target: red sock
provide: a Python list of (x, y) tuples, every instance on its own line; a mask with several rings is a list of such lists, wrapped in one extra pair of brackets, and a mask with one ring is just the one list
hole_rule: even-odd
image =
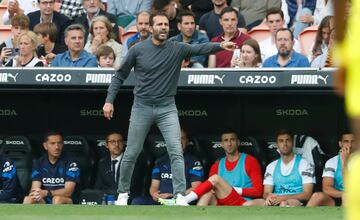
[(213, 184), (208, 180), (206, 180), (193, 190), (193, 191), (198, 197), (199, 198), (203, 195), (208, 192), (213, 188)]

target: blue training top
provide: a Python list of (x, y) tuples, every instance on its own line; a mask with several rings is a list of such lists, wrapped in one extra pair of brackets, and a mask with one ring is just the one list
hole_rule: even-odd
[[(173, 193), (172, 176), (169, 156), (167, 154), (156, 160), (155, 165), (152, 172), (152, 179), (160, 180), (160, 193)], [(200, 162), (195, 158), (191, 155), (185, 152), (184, 157), (185, 167), (186, 187), (187, 189), (191, 187), (191, 183), (197, 181), (202, 181), (204, 176), (203, 168)]]

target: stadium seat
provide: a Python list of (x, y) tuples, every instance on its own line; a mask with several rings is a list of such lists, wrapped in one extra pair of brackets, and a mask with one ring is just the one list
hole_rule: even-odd
[(0, 152), (5, 155), (6, 155), (12, 160), (13, 160), (15, 165), (17, 169), (17, 174), (21, 188), (24, 193), (28, 193), (31, 185), (31, 175), (32, 161), (31, 146), (30, 142), (27, 137), (23, 136), (10, 136), (5, 138), (3, 143), (2, 143)]
[(154, 158), (155, 159), (159, 158), (164, 155), (167, 151), (166, 146), (166, 144), (162, 136), (163, 135), (154, 134), (156, 135), (148, 135), (147, 139), (146, 140), (147, 145), (149, 148), (151, 154)]
[(301, 52), (304, 56), (308, 56), (312, 54), (312, 46), (314, 45), (316, 37), (318, 26), (311, 26), (306, 28), (301, 32), (299, 36), (299, 40), (301, 48)]
[(137, 33), (137, 29), (136, 26), (133, 26), (131, 27), (126, 31), (123, 30), (121, 33), (119, 29), (120, 36), (120, 40), (122, 44), (125, 44), (128, 38), (129, 38)]
[(0, 25), (0, 43), (4, 42), (5, 40), (6, 39), (10, 37), (11, 37), (11, 25)]
[(63, 152), (72, 157), (77, 161), (80, 168), (80, 189), (90, 188), (93, 185), (94, 177), (92, 173), (94, 166), (95, 161), (94, 158), (87, 141), (84, 137), (80, 136), (65, 136), (64, 139), (64, 147)]
[(4, 15), (7, 9), (7, 5), (5, 4), (0, 4), (0, 25), (3, 25), (3, 21), (2, 18), (3, 20), (3, 15)]
[(81, 191), (80, 198), (80, 204), (85, 205), (101, 205), (103, 200), (104, 195), (102, 191), (101, 190), (93, 189), (85, 189)]
[(271, 35), (271, 34), (267, 25), (263, 24), (260, 24), (260, 25), (253, 27), (248, 33), (249, 36), (254, 39), (260, 42), (270, 37)]
[(86, 138), (91, 148), (95, 155), (95, 160), (97, 161), (102, 158), (109, 155), (109, 151), (108, 150), (105, 146), (106, 142), (105, 137), (105, 135), (87, 135)]
[(249, 137), (240, 137), (240, 140), (239, 151), (253, 156), (257, 159), (261, 166), (263, 174), (265, 171), (267, 163), (265, 154), (260, 144), (257, 140), (256, 138), (248, 136)]

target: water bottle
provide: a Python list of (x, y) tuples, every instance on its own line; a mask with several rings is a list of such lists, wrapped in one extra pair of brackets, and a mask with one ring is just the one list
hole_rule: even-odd
[(107, 198), (107, 205), (114, 205), (115, 203), (115, 199), (114, 195), (108, 195)]
[(102, 198), (102, 205), (106, 205), (107, 203), (107, 194), (104, 194)]

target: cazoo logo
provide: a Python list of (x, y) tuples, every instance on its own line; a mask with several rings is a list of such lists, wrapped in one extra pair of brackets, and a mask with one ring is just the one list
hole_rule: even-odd
[(38, 74), (35, 76), (35, 80), (38, 82), (70, 82), (72, 78), (70, 74)]

